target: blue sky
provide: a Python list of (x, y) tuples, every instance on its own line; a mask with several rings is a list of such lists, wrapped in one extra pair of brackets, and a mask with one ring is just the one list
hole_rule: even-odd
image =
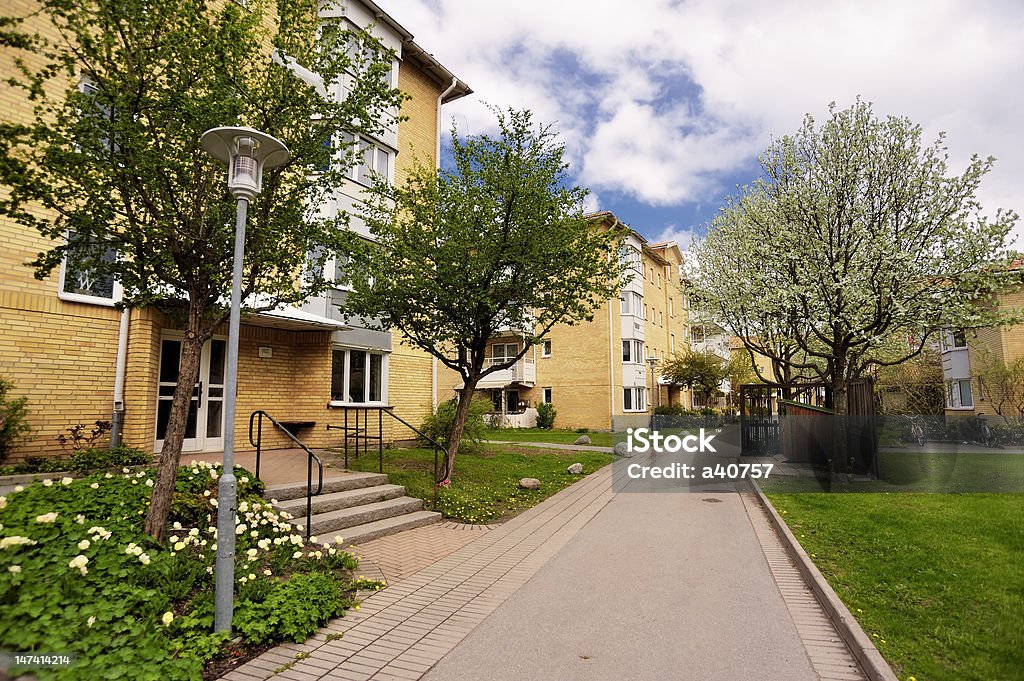
[(493, 131), (494, 123), (486, 104), (531, 109), (539, 121), (554, 123), (567, 147), (573, 181), (592, 190), (590, 209), (609, 210), (651, 240), (676, 239), (684, 249), (716, 212), (725, 197), (758, 175), (757, 155), (775, 137), (797, 130), (807, 112), (823, 120), (830, 100), (845, 108), (860, 94), (881, 115), (906, 115), (923, 126), (926, 142), (945, 130), (952, 172), (962, 168), (972, 153), (997, 156), (996, 168), (984, 181), (980, 198), (987, 214), (1000, 207), (1024, 211), (1024, 2), (979, 0), (968, 3), (949, 0), (910, 1), (730, 0), (635, 0), (625, 3), (602, 0), (378, 0), (382, 7), (414, 34), (417, 42), (474, 89), (474, 94), (444, 107), (443, 120), (467, 134)]

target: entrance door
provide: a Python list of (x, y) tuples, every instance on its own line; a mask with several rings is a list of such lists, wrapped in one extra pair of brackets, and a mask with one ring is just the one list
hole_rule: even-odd
[[(186, 426), (183, 451), (219, 451), (223, 449), (224, 409), (224, 385), (226, 350), (226, 340), (214, 339), (204, 345), (201, 356), (199, 378), (193, 389)], [(178, 337), (166, 337), (162, 339), (159, 374), (155, 448), (158, 452), (162, 447), (166, 433), (174, 391), (178, 381), (182, 339)]]

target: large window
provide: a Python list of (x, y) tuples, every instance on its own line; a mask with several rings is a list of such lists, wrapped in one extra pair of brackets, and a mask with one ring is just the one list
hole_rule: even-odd
[(332, 402), (357, 404), (385, 402), (387, 392), (386, 363), (385, 354), (364, 350), (335, 348), (332, 355), (331, 398)]
[(348, 177), (361, 184), (368, 186), (373, 184), (377, 176), (391, 182), (391, 169), (394, 152), (380, 143), (368, 137), (346, 133), (340, 133), (341, 148), (354, 151), (354, 166), (348, 170)]
[(98, 272), (96, 267), (88, 266), (97, 263), (113, 263), (117, 257), (117, 250), (112, 246), (93, 243), (78, 238), (72, 231), (68, 236), (69, 247), (60, 271), (59, 298), (72, 301), (111, 305), (120, 298), (120, 288), (112, 274)]
[(636, 387), (632, 388), (623, 388), (623, 410), (629, 412), (641, 412), (646, 410), (646, 404), (645, 397), (646, 388), (642, 387)]
[(518, 343), (506, 343), (508, 344), (497, 343), (492, 346), (492, 355), (493, 363), (498, 364), (503, 363), (516, 357), (519, 353), (519, 347)]
[(643, 341), (637, 340), (622, 340), (623, 360), (624, 363), (633, 363), (638, 364), (643, 362)]
[(958, 330), (947, 330), (940, 334), (940, 347), (942, 351), (954, 349), (967, 348), (966, 332), (959, 328)]
[(952, 409), (969, 409), (973, 408), (973, 393), (970, 379), (959, 379), (946, 382), (946, 407)]
[(630, 246), (624, 246), (620, 251), (620, 260), (621, 264), (626, 265), (642, 276), (643, 274), (643, 267), (641, 261), (641, 255), (640, 251)]
[(639, 294), (635, 292), (622, 292), (620, 295), (621, 315), (631, 315), (637, 317), (643, 317), (643, 297)]

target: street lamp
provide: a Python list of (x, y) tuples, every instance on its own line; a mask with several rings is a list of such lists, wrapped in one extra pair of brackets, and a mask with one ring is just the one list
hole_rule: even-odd
[(236, 479), (234, 473), (234, 427), (237, 391), (238, 351), (245, 234), (248, 203), (261, 191), (263, 170), (280, 166), (289, 160), (288, 148), (276, 138), (248, 127), (218, 127), (205, 132), (200, 140), (203, 148), (215, 158), (228, 164), (227, 181), (229, 190), (237, 202), (231, 299), (225, 382), (224, 416), (226, 425), (224, 435), (223, 469), (218, 488), (217, 550), (215, 580), (215, 631), (230, 632), (233, 610), (236, 492)]

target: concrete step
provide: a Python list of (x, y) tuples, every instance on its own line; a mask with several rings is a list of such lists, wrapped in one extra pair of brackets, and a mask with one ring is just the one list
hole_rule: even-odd
[[(356, 507), (381, 501), (405, 496), (405, 487), (398, 485), (384, 484), (371, 487), (359, 488), (323, 494), (312, 497), (312, 510), (314, 514), (325, 513), (342, 509)], [(302, 497), (280, 502), (278, 508), (289, 513), (297, 518), (306, 516), (306, 499), (304, 493)]]
[[(342, 477), (324, 479), (321, 496), (328, 494), (389, 484), (388, 475), (376, 473), (353, 473)], [(307, 492), (306, 482), (297, 483), (285, 483), (266, 486), (263, 496), (266, 500), (275, 499), (281, 502), (300, 498), (305, 499)], [(314, 470), (313, 485), (314, 492), (316, 488), (316, 473)]]
[(435, 523), (441, 521), (441, 514), (436, 512), (421, 510), (415, 512), (350, 527), (342, 531), (345, 546), (352, 544), (357, 544), (402, 531)]
[[(319, 535), (337, 532), (344, 529), (422, 510), (423, 500), (405, 496), (352, 507), (313, 515), (311, 523), (313, 535)], [(305, 519), (297, 517), (296, 522), (302, 523)]]

